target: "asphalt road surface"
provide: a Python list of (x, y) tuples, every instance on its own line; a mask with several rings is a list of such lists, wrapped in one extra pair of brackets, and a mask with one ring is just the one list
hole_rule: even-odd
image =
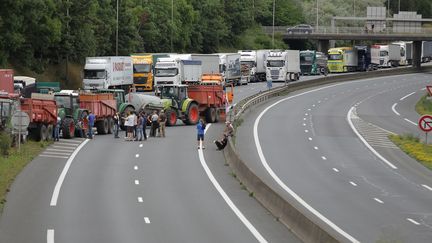
[(294, 92), (287, 96), (256, 107), (247, 116), (237, 134), (236, 144), (241, 156), (260, 177), (288, 200), (310, 208), (308, 212), (329, 225), (346, 237), (347, 241), (376, 242), (430, 242), (432, 237), (432, 173), (396, 148), (387, 138), (390, 133), (405, 134), (412, 134), (424, 139), (416, 124), (419, 117), (414, 108), (419, 98), (426, 93), (425, 86), (431, 82), (432, 74), (413, 74), (370, 79), (329, 85)]

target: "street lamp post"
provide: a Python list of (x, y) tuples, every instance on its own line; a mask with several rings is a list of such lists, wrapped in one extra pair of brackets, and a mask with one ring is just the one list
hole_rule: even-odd
[(172, 0), (171, 18), (171, 30), (170, 43), (170, 47), (172, 53), (173, 51), (173, 30), (174, 26), (173, 17), (174, 0)]
[(116, 19), (116, 56), (118, 56), (118, 31), (119, 15), (119, 0), (117, 0), (116, 5), (117, 3)]
[(319, 24), (319, 4), (318, 0), (316, 0), (316, 30), (318, 30)]
[(272, 47), (274, 50), (274, 37), (275, 29), (274, 31), (275, 21), (275, 0), (273, 0), (273, 18), (272, 33)]

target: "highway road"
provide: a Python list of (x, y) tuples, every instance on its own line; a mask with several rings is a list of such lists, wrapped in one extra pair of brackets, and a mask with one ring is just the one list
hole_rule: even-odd
[[(143, 142), (128, 142), (108, 136), (97, 136), (92, 140), (64, 140), (51, 146), (43, 153), (32, 161), (16, 179), (7, 198), (7, 202), (0, 220), (0, 243), (33, 242), (60, 242), (64, 243), (89, 242), (95, 243), (124, 242), (248, 242), (299, 242), (299, 240), (248, 194), (235, 178), (225, 163), (223, 155), (211, 141), (220, 137), (224, 124), (211, 124), (206, 133), (205, 150), (197, 150), (195, 126), (179, 125), (167, 128), (167, 138), (152, 138)], [(236, 88), (236, 100), (251, 95), (266, 87), (262, 82)]]
[(432, 173), (396, 148), (387, 138), (390, 133), (407, 134), (423, 137), (416, 124), (420, 116), (414, 112), (414, 107), (419, 98), (426, 93), (425, 86), (432, 80), (432, 74), (412, 74), (355, 81), (322, 86), (294, 92), (287, 96), (274, 101), (259, 105), (250, 112), (237, 132), (236, 146), (243, 160), (268, 184), (288, 200), (303, 207), (311, 216), (324, 222), (345, 237), (349, 241), (374, 242), (378, 241), (413, 242), (430, 242), (432, 235)]

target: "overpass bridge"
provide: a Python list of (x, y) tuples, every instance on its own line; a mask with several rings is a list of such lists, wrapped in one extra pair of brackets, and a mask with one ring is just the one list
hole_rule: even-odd
[[(318, 50), (326, 53), (330, 45), (330, 41), (339, 40), (369, 40), (378, 42), (391, 41), (413, 41), (413, 67), (421, 67), (421, 51), (422, 41), (432, 41), (432, 28), (420, 28), (411, 33), (407, 33), (393, 32), (392, 27), (381, 31), (373, 31), (369, 29), (358, 27), (325, 27), (313, 28), (310, 33), (304, 33), (298, 32), (288, 33), (287, 30), (288, 26), (274, 26), (274, 33), (282, 34), (284, 40), (318, 40)], [(273, 34), (273, 26), (263, 26), (264, 33)]]

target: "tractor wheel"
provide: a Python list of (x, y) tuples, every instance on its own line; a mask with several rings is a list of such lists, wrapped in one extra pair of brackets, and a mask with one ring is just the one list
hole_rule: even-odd
[(47, 132), (48, 136), (47, 137), (47, 141), (52, 141), (53, 139), (54, 126), (51, 124), (47, 126)]
[(73, 119), (71, 118), (65, 118), (62, 129), (63, 138), (68, 139), (73, 138), (75, 134), (75, 124)]
[(215, 121), (216, 123), (219, 122), (221, 114), (220, 113), (220, 109), (218, 109), (216, 110), (216, 114)]
[(48, 137), (48, 129), (46, 125), (44, 124), (39, 125), (41, 126), (41, 141), (46, 141)]
[(209, 123), (214, 123), (216, 120), (216, 109), (214, 108), (208, 108), (205, 113), (206, 122)]
[(110, 118), (109, 116), (108, 121), (108, 134), (112, 134), (114, 130), (114, 121), (111, 116)]
[(198, 105), (195, 103), (191, 103), (189, 106), (186, 116), (186, 117), (185, 121), (184, 121), (186, 125), (194, 125), (198, 123), (199, 118), (199, 114)]
[(167, 122), (166, 123), (167, 126), (174, 126), (176, 124), (177, 120), (177, 115), (175, 111), (173, 110), (167, 110), (166, 114), (167, 118)]

